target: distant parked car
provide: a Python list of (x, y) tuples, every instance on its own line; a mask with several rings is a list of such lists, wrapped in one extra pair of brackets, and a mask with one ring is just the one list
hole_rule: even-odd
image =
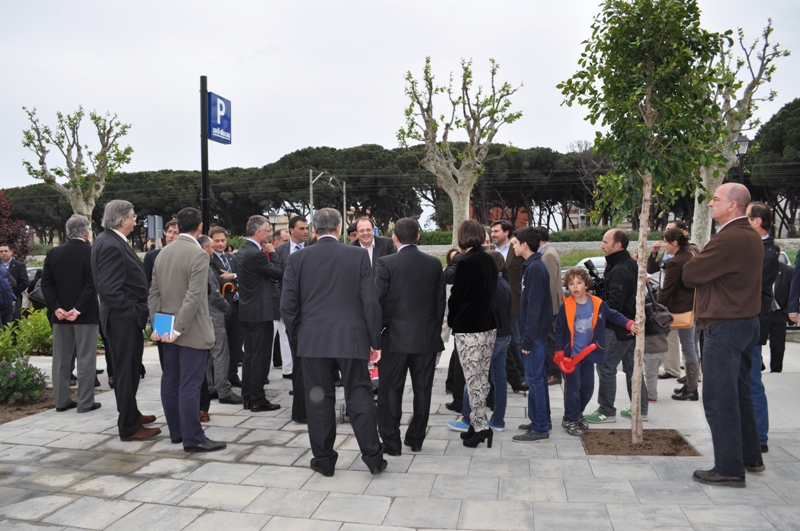
[(778, 258), (779, 258), (779, 262), (783, 263), (787, 265), (793, 265), (787, 254), (785, 252), (781, 251)]

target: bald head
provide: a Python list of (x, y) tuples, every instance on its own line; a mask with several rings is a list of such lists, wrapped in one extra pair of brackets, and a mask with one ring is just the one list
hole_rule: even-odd
[(751, 199), (749, 192), (744, 185), (736, 183), (726, 183), (717, 188), (713, 197), (709, 204), (712, 219), (718, 223), (723, 224), (737, 217), (744, 216), (748, 205)]

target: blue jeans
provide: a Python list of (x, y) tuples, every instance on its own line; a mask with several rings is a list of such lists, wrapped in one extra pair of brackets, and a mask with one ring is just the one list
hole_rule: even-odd
[[(617, 368), (621, 360), (625, 374), (628, 396), (632, 398), (632, 387), (633, 363), (635, 340), (619, 341), (614, 331), (609, 328), (606, 332), (606, 349), (604, 362), (596, 365), (599, 380), (598, 399), (598, 411), (608, 417), (616, 417), (616, 410), (614, 406), (616, 394), (616, 382)], [(648, 398), (645, 380), (643, 376), (641, 387), (641, 415), (648, 415)]]
[[(494, 394), (495, 402), (493, 414), (490, 421), (493, 426), (503, 428), (505, 427), (504, 417), (507, 405), (507, 389), (506, 364), (506, 351), (512, 336), (504, 336), (496, 339), (492, 356), (490, 370), (490, 377), (494, 387)], [(470, 425), (471, 407), (469, 402), (467, 386), (465, 385), (462, 404), (462, 421)]]
[(577, 422), (591, 398), (594, 391), (594, 363), (584, 360), (579, 362), (573, 373), (564, 373), (565, 381), (565, 410), (564, 419), (569, 422)]
[(744, 462), (755, 463), (762, 461), (751, 391), (751, 371), (754, 347), (758, 341), (760, 327), (758, 316), (749, 318), (724, 321), (711, 325), (704, 332), (704, 344), (702, 361), (703, 375), (703, 386), (702, 393), (705, 415), (711, 431), (716, 471), (719, 475), (739, 477), (745, 476)]
[(548, 416), (549, 406), (549, 391), (545, 367), (546, 345), (546, 338), (534, 340), (533, 346), (529, 354), (523, 354), (525, 378), (529, 386), (528, 399), (528, 415), (532, 425), (532, 431), (541, 434), (549, 434), (549, 420)]
[(753, 348), (752, 355), (752, 365), (750, 373), (750, 380), (751, 394), (757, 425), (759, 441), (761, 445), (766, 445), (768, 441), (769, 420), (768, 411), (768, 404), (764, 386), (762, 380), (761, 372), (762, 360), (762, 345), (757, 345)]
[(524, 364), (521, 351), (521, 339), (519, 321), (520, 321), (519, 314), (511, 314), (511, 327), (512, 333), (509, 347), (509, 351), (512, 357), (512, 361), (520, 373), (524, 375)]

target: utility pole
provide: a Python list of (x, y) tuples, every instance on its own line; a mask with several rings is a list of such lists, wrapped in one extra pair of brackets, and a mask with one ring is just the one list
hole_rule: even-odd
[(310, 217), (310, 224), (313, 224), (314, 209), (313, 192), (313, 184), (328, 172), (322, 171), (315, 177), (313, 177), (313, 171), (311, 168), (309, 171), (309, 195)]

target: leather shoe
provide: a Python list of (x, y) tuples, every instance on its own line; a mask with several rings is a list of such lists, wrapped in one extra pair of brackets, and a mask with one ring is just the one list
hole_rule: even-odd
[(153, 415), (141, 415), (139, 419), (139, 422), (143, 424), (149, 424), (155, 422), (157, 416)]
[(115, 389), (114, 378), (113, 376), (108, 376), (108, 384), (111, 389)]
[(388, 465), (387, 461), (384, 458), (379, 465), (378, 467), (374, 468), (370, 468), (370, 472), (374, 475), (380, 474), (382, 472), (386, 469)]
[(183, 442), (183, 439), (181, 438), (177, 438), (179, 439), (171, 439), (171, 443), (174, 444), (178, 444)]
[(274, 411), (280, 409), (280, 404), (274, 404), (267, 401), (266, 404), (260, 405), (251, 405), (250, 408), (251, 412), (255, 412)]
[(99, 402), (95, 402), (89, 409), (83, 410), (78, 410), (78, 413), (84, 413), (88, 412), (93, 411), (100, 408), (101, 407), (101, 403)]
[(671, 374), (667, 372), (659, 374), (658, 379), (664, 379), (677, 378)]
[(210, 415), (205, 411), (199, 411), (199, 416), (200, 422), (209, 422), (210, 420)]
[(404, 445), (410, 448), (412, 452), (420, 452), (421, 450), (421, 445), (417, 446), (413, 445), (409, 442), (406, 440), (404, 440)]
[(281, 376), (285, 379), (290, 379), (290, 381), (293, 377), (294, 376), (290, 373), (291, 374), (284, 374)]
[(563, 382), (561, 378), (556, 376), (550, 375), (548, 378), (547, 382), (549, 386), (552, 385), (559, 385)]
[(126, 438), (121, 438), (122, 441), (137, 441), (149, 439), (158, 435), (162, 432), (159, 428), (152, 428), (142, 427), (139, 431), (132, 435)]
[(99, 380), (97, 376), (95, 378), (94, 387), (99, 387), (101, 386), (101, 382)]
[(453, 411), (460, 411), (460, 408), (457, 408), (455, 401), (448, 403), (445, 404), (446, 409)]
[(227, 396), (219, 398), (219, 402), (222, 404), (242, 404), (243, 402), (242, 398), (236, 394), (232, 394)]
[(70, 409), (77, 408), (77, 402), (73, 401), (71, 401), (66, 407), (56, 408), (57, 413), (58, 412), (62, 412), (66, 411)]
[(198, 445), (194, 446), (183, 447), (185, 452), (209, 452), (218, 451), (226, 448), (227, 444), (225, 442), (213, 441), (209, 439), (206, 439), (206, 441)]
[(387, 448), (385, 444), (383, 446), (383, 450), (384, 454), (395, 457), (403, 455), (401, 450), (391, 450)]
[(763, 455), (763, 453), (767, 453), (769, 452), (769, 448), (767, 444), (762, 444), (764, 445), (760, 445), (760, 450)]
[(217, 393), (216, 391), (214, 392), (209, 394), (209, 398), (210, 400), (219, 399), (218, 391)]
[(756, 463), (744, 463), (744, 467), (747, 472), (763, 472), (765, 469), (764, 461), (760, 461)]
[(307, 419), (292, 419), (292, 422), (299, 424), (307, 424)]
[(229, 377), (229, 381), (231, 385), (231, 386), (240, 388), (242, 387), (242, 383), (238, 375), (234, 375), (236, 376)]
[(310, 466), (312, 470), (313, 470), (319, 473), (325, 477), (333, 477), (334, 473), (334, 471), (333, 470), (329, 471), (325, 470), (313, 463)]
[(715, 469), (712, 469), (707, 471), (699, 470), (694, 471), (693, 476), (694, 481), (710, 485), (735, 487), (736, 488), (744, 488), (746, 485), (745, 477), (733, 477), (718, 475)]

